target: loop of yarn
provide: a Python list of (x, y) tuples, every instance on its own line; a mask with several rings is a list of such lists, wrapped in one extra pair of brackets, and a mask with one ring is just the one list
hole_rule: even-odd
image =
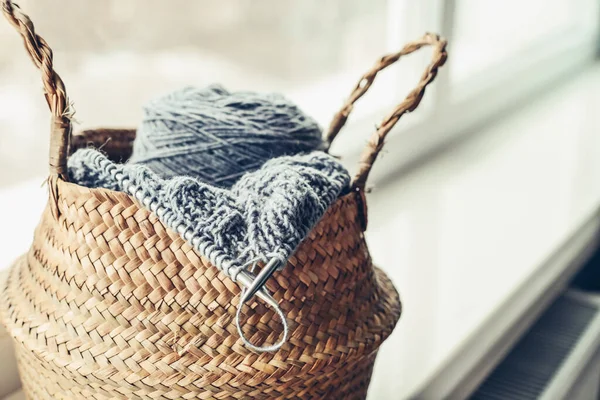
[(241, 314), (244, 304), (241, 300), (243, 297), (246, 289), (243, 289), (240, 295), (240, 300), (236, 311), (235, 320), (236, 327), (239, 335), (242, 340), (247, 347), (257, 352), (273, 352), (279, 350), (288, 339), (289, 333), (289, 326), (286, 318), (280, 306), (274, 301), (268, 301), (267, 305), (272, 307), (280, 319), (283, 327), (283, 331), (280, 336), (281, 336), (280, 340), (274, 344), (258, 346), (253, 344), (245, 335), (242, 328), (241, 318)]
[(161, 177), (167, 179), (176, 176), (193, 176), (206, 183), (225, 188), (231, 187), (243, 174), (259, 169), (267, 160), (283, 156), (323, 149), (322, 132), (317, 123), (280, 94), (262, 94), (251, 92), (229, 92), (220, 85), (213, 85), (203, 89), (189, 87), (174, 92), (149, 103), (145, 106), (143, 120), (138, 130), (130, 163), (146, 165)]

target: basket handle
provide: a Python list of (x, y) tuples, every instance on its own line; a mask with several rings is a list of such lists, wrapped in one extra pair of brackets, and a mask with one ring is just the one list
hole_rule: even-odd
[(25, 47), (34, 65), (41, 71), (46, 100), (52, 114), (52, 121), (50, 143), (50, 155), (49, 159), (50, 175), (55, 175), (66, 180), (67, 176), (66, 160), (69, 141), (72, 127), (71, 120), (73, 112), (70, 106), (63, 81), (53, 68), (53, 53), (47, 42), (40, 36), (36, 34), (34, 26), (29, 17), (21, 11), (20, 7), (9, 0), (0, 0), (4, 16), (15, 28), (21, 36)]
[(41, 72), (46, 100), (52, 115), (50, 137), (49, 168), (49, 176), (48, 180), (50, 191), (51, 209), (55, 217), (59, 217), (57, 204), (58, 198), (57, 179), (67, 180), (67, 158), (72, 129), (72, 119), (74, 112), (69, 102), (64, 83), (54, 69), (53, 62), (53, 53), (47, 42), (40, 36), (36, 34), (34, 26), (29, 17), (21, 11), (20, 7), (9, 0), (0, 0), (0, 4), (4, 15), (20, 34), (23, 40), (25, 48), (34, 64)]
[(433, 46), (432, 60), (424, 72), (418, 84), (407, 96), (382, 122), (370, 139), (360, 158), (359, 169), (352, 182), (352, 188), (360, 191), (364, 190), (371, 168), (384, 144), (385, 137), (405, 113), (414, 111), (418, 107), (428, 85), (435, 79), (439, 67), (443, 66), (447, 58), (446, 46), (448, 41), (436, 34), (426, 33), (423, 37), (406, 45), (399, 52), (383, 56), (367, 73), (362, 76), (349, 97), (339, 112), (334, 116), (326, 135), (326, 145), (328, 149), (334, 139), (345, 124), (353, 108), (354, 103), (367, 92), (379, 72), (398, 61), (401, 57), (414, 52), (425, 46)]

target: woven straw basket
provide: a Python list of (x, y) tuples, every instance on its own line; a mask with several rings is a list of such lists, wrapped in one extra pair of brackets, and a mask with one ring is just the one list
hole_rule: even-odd
[[(52, 115), (49, 190), (49, 201), (38, 225), (30, 251), (14, 263), (2, 294), (2, 319), (14, 340), (24, 391), (29, 399), (126, 399), (365, 398), (377, 350), (393, 329), (402, 311), (398, 295), (385, 273), (373, 266), (363, 236), (366, 227), (365, 182), (386, 135), (402, 115), (415, 109), (446, 57), (445, 41), (430, 33), (397, 53), (383, 57), (361, 80), (329, 129), (328, 144), (333, 140), (346, 121), (354, 102), (368, 90), (378, 71), (397, 61), (400, 57), (427, 45), (433, 46), (433, 59), (418, 85), (378, 128), (364, 152), (351, 192), (336, 201), (290, 259), (288, 265), (265, 285), (282, 310), (289, 325), (289, 339), (278, 352), (257, 353), (244, 345), (233, 323), (241, 288), (131, 196), (114, 191), (82, 187), (68, 182), (66, 163), (68, 153), (85, 146), (100, 146), (113, 160), (124, 161), (130, 156), (135, 130), (100, 129), (71, 135), (71, 111), (63, 82), (53, 69), (52, 51), (20, 9), (8, 0), (0, 0), (5, 15), (23, 37), (28, 54), (42, 73), (46, 96)], [(276, 342), (282, 334), (282, 323), (273, 309), (256, 298), (243, 307), (242, 332), (257, 347)]]

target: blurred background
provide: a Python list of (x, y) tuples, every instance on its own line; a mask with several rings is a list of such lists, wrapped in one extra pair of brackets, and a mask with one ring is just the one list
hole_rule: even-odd
[[(471, 394), (546, 307), (596, 247), (600, 226), (600, 67), (600, 2), (596, 0), (332, 0), (328, 1), (234, 0), (226, 1), (190, 0), (19, 0), (22, 7), (54, 51), (55, 66), (64, 81), (76, 111), (77, 129), (100, 127), (135, 127), (141, 119), (141, 106), (150, 99), (183, 86), (220, 83), (230, 90), (276, 91), (287, 95), (325, 128), (361, 76), (384, 54), (393, 52), (427, 32), (439, 32), (449, 40), (449, 59), (417, 110), (403, 118), (388, 139), (382, 159), (378, 161), (371, 179), (369, 243), (374, 259), (392, 278), (405, 302), (403, 318), (379, 357), (371, 389), (371, 398), (463, 398)], [(7, 23), (0, 23), (0, 205), (4, 210), (21, 208), (29, 220), (4, 217), (0, 231), (0, 269), (27, 248), (45, 196), (39, 187), (47, 173), (49, 112), (44, 99), (39, 72), (33, 67), (15, 30)], [(374, 126), (414, 87), (431, 55), (425, 49), (382, 72), (368, 94), (358, 102), (350, 120), (332, 149), (352, 169)]]
[[(231, 90), (279, 91), (287, 95), (326, 126), (359, 77), (383, 54), (399, 50), (405, 42), (419, 38), (425, 31), (440, 32), (450, 40), (451, 59), (425, 102), (415, 114), (405, 119), (404, 129), (424, 120), (429, 128), (443, 119), (443, 132), (428, 132), (425, 146), (406, 133), (401, 141), (408, 142), (404, 156), (396, 157), (404, 162), (497, 115), (540, 88), (547, 89), (590, 60), (590, 55), (596, 51), (598, 15), (594, 0), (507, 0), (500, 2), (472, 0), (428, 0), (413, 2), (406, 0), (344, 0), (295, 2), (236, 0), (227, 2), (174, 0), (80, 1), (22, 0), (20, 5), (29, 12), (38, 31), (46, 38), (55, 52), (55, 65), (64, 80), (76, 110), (80, 128), (104, 126), (137, 126), (142, 105), (151, 98), (184, 85), (203, 85), (220, 82)], [(11, 25), (0, 24), (0, 187), (45, 173), (48, 114), (40, 88), (40, 80)], [(422, 52), (383, 72), (367, 97), (357, 105), (352, 121), (363, 132), (342, 135), (336, 151), (349, 154), (362, 147), (375, 124), (416, 82), (429, 55)]]

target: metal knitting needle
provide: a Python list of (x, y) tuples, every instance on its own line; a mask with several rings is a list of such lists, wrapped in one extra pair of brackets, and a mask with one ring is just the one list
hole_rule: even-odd
[[(261, 294), (267, 294), (272, 300), (272, 297), (266, 293), (266, 290), (261, 290), (267, 281), (277, 269), (279, 264), (278, 259), (274, 258), (269, 261), (269, 263), (263, 268), (262, 268), (258, 275), (252, 280), (251, 275), (243, 271), (238, 275), (238, 279), (247, 289), (241, 298), (241, 302), (245, 303), (249, 300), (256, 294), (262, 298)], [(264, 297), (263, 300), (268, 301)]]

